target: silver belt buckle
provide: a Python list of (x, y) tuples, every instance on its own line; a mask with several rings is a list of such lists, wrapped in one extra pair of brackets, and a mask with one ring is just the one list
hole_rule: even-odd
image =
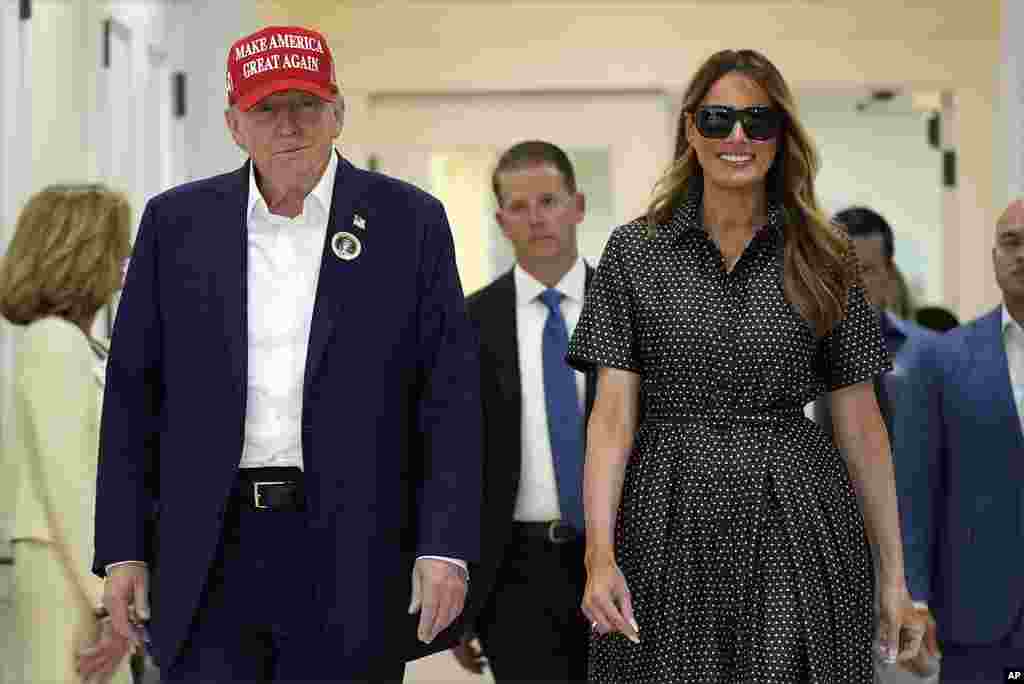
[[(572, 540), (575, 535), (570, 525), (564, 521), (560, 520), (553, 520), (548, 525), (547, 534), (549, 541), (553, 544), (558, 545), (566, 543)], [(562, 529), (562, 534), (558, 533)]]
[(268, 509), (269, 507), (261, 503), (261, 497), (260, 490), (262, 486), (266, 486), (288, 484), (286, 481), (262, 481), (258, 482), (253, 482), (253, 493), (254, 509)]

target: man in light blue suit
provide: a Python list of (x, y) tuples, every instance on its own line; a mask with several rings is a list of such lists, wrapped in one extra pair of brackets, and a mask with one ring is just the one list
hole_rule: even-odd
[[(1024, 666), (1024, 565), (1020, 560), (1024, 542), (1024, 331), (1024, 200), (1011, 203), (998, 222), (993, 261), (1004, 303), (987, 314), (930, 342), (908, 371), (908, 401), (900, 402), (894, 419), (903, 426), (894, 439), (894, 458), (909, 589), (933, 619), (922, 651), (935, 650), (937, 640), (942, 646), (942, 683), (1003, 681), (1003, 668)], [(919, 671), (923, 664), (919, 658), (908, 666)]]

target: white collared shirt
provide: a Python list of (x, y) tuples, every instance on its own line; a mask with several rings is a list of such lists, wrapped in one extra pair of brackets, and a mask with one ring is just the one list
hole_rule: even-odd
[(1007, 359), (1012, 391), (1021, 425), (1022, 432), (1024, 429), (1024, 327), (1012, 317), (1004, 304), (1002, 308), (1002, 330)]
[[(272, 214), (256, 182), (255, 166), (251, 165), (247, 215), (248, 285), (247, 291), (248, 359), (247, 395), (243, 451), (239, 467), (303, 467), (301, 432), (305, 367), (319, 272), (325, 243), (338, 164), (337, 153), (332, 150), (328, 164), (320, 180), (304, 200), (301, 214), (294, 218)], [(466, 571), (466, 564), (461, 560), (438, 556), (420, 556), (452, 562)]]
[[(518, 352), (522, 401), (521, 426), (521, 472), (514, 512), (514, 519), (521, 522), (549, 521), (561, 518), (558, 494), (548, 430), (543, 374), (542, 337), (549, 310), (538, 297), (547, 287), (523, 269), (517, 264), (514, 268)], [(570, 338), (573, 333), (582, 310), (585, 289), (586, 267), (581, 257), (554, 287), (563, 294), (561, 309)], [(584, 410), (585, 392), (585, 375), (575, 370), (577, 393), (581, 414)]]
[(301, 214), (294, 218), (272, 214), (256, 182), (255, 166), (251, 164), (247, 218), (247, 243), (248, 261), (247, 284), (248, 367), (244, 445), (240, 467), (303, 466), (301, 435), (304, 372), (317, 283), (328, 223), (338, 163), (334, 151), (320, 180), (304, 200)]

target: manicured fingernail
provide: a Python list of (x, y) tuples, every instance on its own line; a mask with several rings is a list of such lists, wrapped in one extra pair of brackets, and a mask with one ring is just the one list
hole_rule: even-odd
[(634, 631), (639, 632), (640, 628), (635, 619), (630, 619), (630, 624)]
[(635, 644), (639, 644), (640, 640), (638, 636), (632, 636), (632, 635), (628, 638)]

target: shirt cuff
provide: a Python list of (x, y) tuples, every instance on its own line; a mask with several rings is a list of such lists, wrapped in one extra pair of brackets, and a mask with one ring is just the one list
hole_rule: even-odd
[(469, 575), (467, 563), (463, 560), (442, 556), (425, 555), (417, 557), (417, 560), (425, 558), (439, 560), (451, 563), (462, 569), (466, 580), (469, 581)]
[(105, 572), (109, 575), (111, 569), (123, 565), (136, 565), (144, 567), (149, 567), (145, 561), (133, 560), (129, 560), (127, 561), (122, 561), (109, 564), (105, 566)]

